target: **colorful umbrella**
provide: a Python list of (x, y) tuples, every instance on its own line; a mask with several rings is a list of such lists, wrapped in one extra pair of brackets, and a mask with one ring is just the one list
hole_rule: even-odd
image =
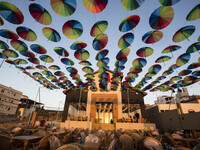
[(82, 61), (83, 60), (87, 60), (90, 56), (89, 52), (87, 50), (83, 49), (78, 49), (80, 50), (76, 50), (74, 54), (75, 58)]
[(22, 67), (18, 66), (17, 66), (15, 66), (16, 68), (23, 72), (27, 71)]
[(186, 53), (185, 53), (181, 55), (177, 58), (176, 63), (177, 66), (182, 66), (186, 64), (189, 60), (190, 58), (190, 54)]
[(153, 31), (150, 31), (144, 34), (142, 38), (142, 41), (145, 43), (150, 44), (155, 43), (161, 40), (163, 36), (163, 33), (160, 31), (155, 31), (157, 30)]
[(16, 24), (22, 24), (24, 20), (24, 17), (21, 11), (14, 5), (8, 2), (0, 2), (0, 15), (6, 20), (11, 23)]
[(136, 27), (140, 20), (140, 17), (137, 15), (132, 15), (127, 17), (120, 23), (119, 28), (119, 30), (122, 32), (127, 32), (131, 30)]
[(63, 57), (68, 57), (69, 55), (68, 51), (64, 48), (62, 47), (55, 47), (54, 50), (57, 54)]
[(74, 64), (74, 63), (71, 59), (67, 58), (62, 58), (61, 61), (62, 63), (69, 66), (73, 66)]
[(182, 79), (182, 77), (180, 76), (174, 76), (169, 80), (173, 81), (177, 81)]
[(32, 75), (37, 78), (39, 78), (43, 77), (41, 73), (37, 72), (34, 72)]
[(187, 20), (188, 21), (192, 21), (200, 18), (200, 4), (199, 4), (195, 6), (189, 13), (186, 18)]
[(192, 53), (196, 52), (200, 50), (200, 42), (196, 42), (196, 43), (191, 44), (186, 51), (186, 53)]
[(179, 2), (180, 1), (182, 0), (160, 0), (158, 1), (162, 4), (160, 5), (166, 6), (170, 6), (175, 4)]
[(149, 23), (152, 28), (158, 30), (162, 29), (168, 26), (171, 22), (174, 16), (174, 11), (172, 7), (166, 6), (161, 6), (155, 10), (151, 15), (149, 19)]
[(192, 72), (192, 76), (199, 77), (200, 75), (200, 70), (199, 70)]
[(70, 47), (72, 50), (76, 50), (83, 49), (88, 45), (86, 43), (81, 41), (76, 41), (78, 42), (74, 42)]
[(188, 38), (193, 34), (195, 30), (195, 26), (191, 25), (189, 26), (182, 27), (181, 29), (180, 29), (174, 34), (173, 38), (172, 38), (174, 42), (180, 42), (186, 40), (186, 39), (189, 40)]
[(88, 66), (82, 68), (82, 70), (83, 72), (88, 73), (93, 73), (95, 71), (90, 67), (86, 67)]
[(28, 60), (32, 63), (37, 65), (41, 64), (40, 63), (39, 59), (38, 59), (34, 57), (35, 58), (29, 57)]
[(52, 21), (52, 20), (51, 16), (47, 10), (40, 5), (35, 3), (33, 3), (29, 5), (29, 11), (31, 15), (35, 20), (41, 24), (46, 25), (50, 25)]
[(139, 50), (137, 50), (136, 54), (140, 57), (145, 57), (145, 58), (152, 55), (154, 51), (152, 48), (148, 47), (144, 47), (140, 48)]
[(115, 66), (118, 67), (125, 66), (123, 65), (127, 62), (127, 58), (125, 58), (121, 60), (117, 60), (115, 63)]
[(58, 79), (60, 80), (67, 81), (69, 79), (65, 76), (62, 76)]
[(47, 27), (46, 27), (42, 29), (43, 35), (49, 40), (55, 42), (59, 42), (61, 39), (60, 35), (55, 29)]
[(70, 39), (76, 39), (81, 36), (83, 31), (83, 27), (81, 23), (78, 21), (74, 20), (70, 20), (68, 21), (63, 25), (62, 30), (64, 35)]
[(79, 64), (82, 65), (87, 66), (91, 66), (92, 65), (89, 61), (83, 60), (84, 61), (80, 61)]
[(76, 68), (72, 67), (67, 67), (66, 70), (71, 74), (77, 74), (78, 72), (78, 70)]
[[(5, 59), (5, 62), (10, 64), (13, 65), (18, 65), (12, 60), (7, 59), (6, 61)], [(0, 68), (2, 65), (1, 63), (1, 65)]]
[(166, 79), (166, 77), (164, 76), (160, 76), (156, 78), (156, 81), (158, 81)]
[(200, 41), (200, 35), (198, 38), (198, 41)]
[(108, 0), (83, 0), (83, 3), (86, 9), (91, 12), (94, 13), (99, 13), (103, 11), (105, 9), (108, 2)]
[(196, 80), (198, 78), (194, 76), (186, 76), (184, 79), (184, 81), (190, 81), (188, 82)]
[(2, 18), (0, 16), (0, 26), (3, 26), (4, 24), (4, 22)]
[(8, 57), (1, 52), (0, 53), (0, 58), (4, 59), (8, 59)]
[(18, 39), (19, 38), (18, 35), (14, 32), (10, 30), (6, 29), (1, 29), (0, 32), (0, 36), (1, 36), (8, 39)]
[(181, 71), (181, 73), (180, 71), (178, 75), (181, 76), (185, 76), (191, 73), (192, 71), (193, 70), (186, 69), (184, 70)]
[(47, 70), (46, 66), (42, 65), (37, 65), (36, 68), (41, 70), (45, 70), (43, 71)]
[(129, 11), (134, 10), (138, 8), (143, 4), (145, 0), (121, 0), (121, 3), (124, 9), (129, 10)]
[(100, 50), (104, 48), (107, 44), (108, 40), (108, 36), (105, 34), (101, 34), (99, 35), (93, 40), (93, 44), (92, 45), (95, 50)]
[(134, 67), (132, 67), (128, 70), (133, 73), (138, 73), (142, 72), (142, 68), (138, 68), (133, 66)]
[(53, 58), (49, 57), (51, 56), (46, 55), (43, 55), (39, 56), (40, 59), (46, 63), (50, 63), (54, 62)]
[(47, 76), (53, 76), (53, 74), (49, 71), (48, 70), (44, 70), (43, 72), (42, 70), (42, 74), (46, 75)]
[(12, 47), (16, 50), (20, 52), (24, 52), (28, 51), (28, 46), (23, 42), (19, 40), (11, 40), (11, 42), (10, 43)]
[(128, 33), (124, 34), (119, 40), (118, 42), (118, 46), (121, 50), (122, 49), (129, 47), (132, 43), (134, 39), (134, 37), (133, 33)]
[(129, 72), (127, 75), (127, 77), (132, 78), (137, 78), (138, 76), (138, 74), (136, 73)]
[(0, 40), (0, 49), (8, 49), (9, 47), (5, 42)]
[(19, 65), (20, 64), (27, 64), (28, 62), (26, 60), (22, 59), (15, 59), (14, 62)]
[(56, 71), (54, 74), (54, 75), (59, 76), (64, 76), (65, 74), (61, 71)]
[(60, 70), (60, 67), (56, 65), (52, 65), (48, 67), (49, 69), (54, 70)]
[(29, 41), (33, 41), (37, 40), (37, 36), (35, 32), (29, 28), (22, 26), (19, 27), (18, 26), (16, 30), (18, 35), (25, 40)]
[(98, 68), (103, 67), (107, 66), (108, 62), (109, 64), (109, 58), (106, 57), (102, 59), (97, 62), (97, 67), (100, 67)]
[(171, 74), (175, 71), (169, 70), (167, 70), (163, 72), (162, 76), (166, 76)]
[(32, 66), (31, 66), (26, 66), (25, 69), (27, 70), (31, 70), (36, 68)]
[(151, 66), (148, 71), (148, 73), (152, 75), (153, 76), (157, 74), (161, 69), (161, 66), (156, 64), (156, 65)]
[(95, 59), (98, 60), (99, 60), (105, 57), (105, 55), (106, 57), (109, 51), (106, 49), (99, 51), (96, 55)]
[(145, 59), (141, 58), (136, 58), (132, 63), (133, 67), (140, 68), (144, 67), (147, 63), (147, 61)]
[(6, 49), (1, 52), (8, 57), (13, 58), (17, 58), (19, 56), (15, 51), (8, 49)]
[(76, 0), (51, 0), (51, 6), (55, 13), (61, 16), (66, 17), (71, 15), (75, 12), (76, 8), (77, 5)]
[(93, 38), (94, 37), (98, 36), (98, 35), (103, 33), (103, 31), (104, 33), (107, 28), (108, 24), (108, 22), (106, 21), (99, 21), (95, 23), (91, 29), (90, 34)]
[(42, 46), (38, 44), (32, 44), (30, 47), (32, 51), (33, 51), (39, 54), (46, 54), (47, 52), (47, 50)]
[(30, 51), (25, 51), (27, 52), (20, 52), (20, 54), (26, 57), (34, 58), (35, 56), (35, 54), (34, 53)]
[(126, 48), (121, 50), (117, 53), (116, 59), (119, 60), (124, 60), (122, 59), (127, 58), (128, 54), (129, 56), (130, 50), (129, 48)]
[(186, 68), (189, 69), (194, 69), (200, 67), (200, 63), (199, 62), (195, 62), (191, 64)]
[(176, 45), (172, 45), (167, 47), (161, 52), (164, 53), (170, 53), (171, 51), (172, 54), (172, 58), (173, 57), (173, 53), (172, 52), (173, 52), (181, 48), (181, 47)]
[(159, 63), (163, 63), (171, 59), (171, 57), (169, 56), (161, 56), (154, 62)]
[(174, 64), (172, 65), (167, 69), (173, 71), (181, 66), (177, 66), (176, 64)]

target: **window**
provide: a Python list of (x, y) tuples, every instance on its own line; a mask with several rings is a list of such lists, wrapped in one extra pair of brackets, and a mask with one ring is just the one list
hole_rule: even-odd
[(10, 107), (8, 107), (7, 109), (9, 112), (10, 108)]
[(14, 93), (13, 96), (16, 96), (16, 93)]
[(4, 93), (5, 90), (3, 89), (2, 88), (1, 93)]

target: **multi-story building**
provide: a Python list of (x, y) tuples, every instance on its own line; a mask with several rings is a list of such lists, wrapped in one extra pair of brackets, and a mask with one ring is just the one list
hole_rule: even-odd
[(21, 103), (20, 101), (22, 94), (23, 93), (19, 91), (11, 88), (12, 87), (3, 86), (5, 85), (0, 84), (0, 113), (9, 114), (16, 114), (17, 109), (19, 104)]
[(157, 97), (157, 100), (153, 102), (155, 102), (155, 104), (168, 104), (172, 102), (172, 100), (173, 102), (175, 97), (173, 96), (164, 96), (166, 95)]

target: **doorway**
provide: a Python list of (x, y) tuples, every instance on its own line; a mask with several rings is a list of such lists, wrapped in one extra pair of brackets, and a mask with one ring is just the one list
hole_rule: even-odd
[(96, 112), (95, 119), (95, 123), (113, 123), (113, 103), (109, 102), (96, 102)]

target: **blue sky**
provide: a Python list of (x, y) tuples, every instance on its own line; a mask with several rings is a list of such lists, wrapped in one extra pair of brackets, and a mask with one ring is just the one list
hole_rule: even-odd
[[(36, 0), (33, 2), (26, 0), (7, 0), (11, 3), (18, 7), (22, 12), (24, 16), (24, 22), (20, 25), (12, 24), (5, 20), (3, 26), (0, 26), (0, 29), (8, 29), (16, 32), (16, 28), (19, 26), (25, 26), (30, 28), (37, 33), (38, 39), (33, 42), (25, 41), (20, 38), (23, 41), (29, 46), (30, 51), (30, 44), (39, 44), (45, 47), (48, 55), (52, 56), (55, 60), (54, 64), (59, 65), (68, 78), (71, 79), (63, 64), (60, 61), (61, 58), (54, 52), (53, 48), (60, 46), (65, 48), (70, 53), (69, 58), (75, 62), (75, 66), (78, 70), (82, 80), (85, 81), (84, 72), (80, 69), (84, 66), (78, 64), (79, 60), (74, 57), (74, 51), (70, 49), (70, 45), (76, 41), (83, 41), (89, 45), (84, 49), (89, 50), (90, 56), (89, 60), (92, 64), (92, 68), (96, 71), (97, 69), (95, 57), (98, 51), (95, 51), (92, 46), (92, 42), (94, 38), (90, 36), (90, 30), (94, 23), (98, 21), (104, 20), (108, 21), (108, 27), (105, 32), (108, 36), (108, 45), (104, 48), (109, 50), (108, 56), (110, 59), (109, 66), (112, 71), (115, 67), (114, 64), (116, 60), (116, 54), (119, 52), (118, 41), (124, 33), (119, 31), (118, 26), (124, 18), (130, 15), (140, 15), (140, 22), (132, 32), (135, 38), (130, 48), (130, 52), (127, 63), (125, 64), (125, 68), (123, 71), (125, 77), (132, 66), (132, 61), (137, 58), (136, 51), (142, 47), (147, 46), (153, 48), (155, 52), (151, 56), (146, 58), (147, 64), (143, 69), (143, 70), (132, 84), (134, 87), (142, 78), (147, 72), (149, 67), (153, 65), (158, 57), (162, 56), (161, 52), (165, 47), (176, 44), (182, 47), (181, 49), (173, 53), (174, 54), (174, 58), (164, 64), (161, 64), (162, 70), (147, 83), (150, 83), (163, 73), (168, 67), (176, 62), (177, 57), (184, 53), (189, 46), (193, 43), (196, 42), (200, 34), (200, 19), (193, 21), (186, 21), (187, 14), (199, 3), (198, 0), (182, 0), (178, 3), (172, 6), (174, 10), (174, 18), (169, 26), (161, 30), (164, 36), (159, 42), (152, 44), (145, 44), (142, 40), (142, 36), (149, 31), (153, 30), (149, 24), (149, 18), (154, 10), (161, 6), (158, 0), (147, 0), (137, 9), (132, 11), (128, 11), (123, 8), (120, 0), (109, 0), (105, 10), (98, 14), (94, 14), (88, 11), (84, 6), (82, 0), (77, 0), (77, 8), (74, 14), (68, 17), (62, 17), (56, 14), (52, 9), (49, 0)], [(4, 63), (0, 70), (0, 83), (23, 92), (23, 94), (29, 96), (29, 98), (35, 100), (38, 89), (41, 85), (36, 82), (32, 79), (21, 72), (10, 64)], [(51, 15), (53, 20), (51, 25), (47, 26), (42, 25), (35, 21), (30, 14), (28, 8), (31, 3), (36, 3), (42, 5)], [(65, 100), (65, 95), (62, 93), (63, 89), (55, 90), (49, 90), (45, 88), (41, 88), (41, 102), (50, 107), (58, 107), (58, 103)], [(62, 25), (69, 20), (78, 20), (83, 26), (83, 34), (77, 39), (73, 40), (66, 37), (62, 32)], [(196, 29), (193, 35), (189, 39), (182, 42), (176, 43), (172, 42), (172, 38), (175, 32), (186, 25), (194, 25)], [(61, 34), (61, 41), (57, 43), (53, 42), (47, 40), (42, 33), (42, 28), (49, 27), (56, 29)], [(157, 96), (162, 95), (171, 95), (171, 92), (151, 92), (147, 91), (148, 95), (145, 98), (145, 103), (153, 103)], [(196, 52), (191, 54), (191, 58), (189, 63), (177, 69), (177, 72), (187, 68), (187, 66), (193, 62), (197, 62), (200, 55)], [(199, 83), (189, 86), (188, 89), (190, 94), (198, 94)], [(0, 36), (0, 40), (4, 41), (9, 45), (10, 49), (14, 49), (10, 46), (10, 41)], [(51, 64), (46, 64), (41, 61), (42, 65), (50, 66)], [(177, 74), (175, 71), (173, 74), (169, 75), (171, 77)], [(19, 54), (21, 58), (27, 59), (26, 58)], [(39, 59), (39, 54), (35, 56)], [(167, 54), (165, 55), (171, 56), (171, 54)], [(168, 77), (163, 82), (170, 78)], [(33, 65), (30, 62), (29, 65)]]

